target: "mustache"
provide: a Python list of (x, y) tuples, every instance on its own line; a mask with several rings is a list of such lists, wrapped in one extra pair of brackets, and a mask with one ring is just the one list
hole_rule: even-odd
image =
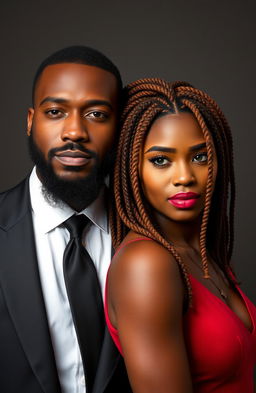
[(53, 158), (54, 157), (56, 153), (62, 152), (67, 150), (71, 150), (80, 151), (85, 153), (89, 155), (93, 158), (98, 159), (98, 154), (91, 150), (86, 148), (83, 146), (77, 143), (70, 142), (61, 147), (50, 149), (48, 153), (48, 158), (49, 160)]

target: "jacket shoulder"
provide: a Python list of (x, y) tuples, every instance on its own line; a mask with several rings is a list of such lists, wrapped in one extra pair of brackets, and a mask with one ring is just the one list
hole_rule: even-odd
[(30, 208), (29, 183), (29, 175), (21, 182), (12, 188), (6, 191), (0, 193), (0, 229), (7, 230), (19, 220)]
[(4, 197), (8, 197), (8, 195), (12, 195), (14, 192), (14, 194), (18, 191), (19, 193), (20, 188), (22, 188), (25, 182), (26, 183), (28, 179), (28, 177), (27, 177), (20, 182), (14, 186), (6, 190), (0, 192), (0, 203), (6, 198)]

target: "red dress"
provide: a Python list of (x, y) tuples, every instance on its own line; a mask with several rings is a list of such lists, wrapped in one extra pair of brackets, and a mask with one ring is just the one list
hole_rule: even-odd
[[(248, 330), (240, 319), (223, 301), (213, 294), (204, 286), (190, 274), (191, 283), (193, 294), (193, 304), (184, 315), (184, 334), (191, 371), (193, 387), (195, 393), (253, 393), (253, 369), (256, 364), (256, 308), (237, 285), (237, 289), (243, 300), (251, 319), (252, 325), (252, 331)], [(105, 310), (106, 322), (110, 333), (121, 354), (122, 352), (117, 330), (112, 325), (109, 319), (107, 305), (107, 290), (105, 296)], [(142, 239), (140, 238), (132, 240), (135, 241)]]

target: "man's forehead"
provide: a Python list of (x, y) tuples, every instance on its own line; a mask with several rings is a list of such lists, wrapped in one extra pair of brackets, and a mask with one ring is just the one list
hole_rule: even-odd
[(57, 95), (59, 96), (72, 94), (73, 95), (94, 94), (111, 99), (115, 99), (118, 92), (117, 81), (114, 75), (108, 71), (102, 69), (98, 67), (83, 64), (71, 63), (62, 63), (47, 66), (42, 73), (36, 85), (35, 96), (40, 99), (46, 95)]

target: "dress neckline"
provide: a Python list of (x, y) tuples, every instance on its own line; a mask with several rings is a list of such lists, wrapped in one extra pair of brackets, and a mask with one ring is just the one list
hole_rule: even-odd
[(244, 294), (243, 293), (239, 287), (235, 284), (236, 289), (245, 307), (250, 319), (251, 329), (248, 328), (241, 319), (228, 305), (212, 292), (197, 279), (191, 274), (189, 272), (189, 277), (206, 291), (220, 304), (229, 312), (231, 316), (239, 321), (247, 332), (251, 335), (254, 335), (255, 331), (255, 325), (253, 317), (247, 301)]

